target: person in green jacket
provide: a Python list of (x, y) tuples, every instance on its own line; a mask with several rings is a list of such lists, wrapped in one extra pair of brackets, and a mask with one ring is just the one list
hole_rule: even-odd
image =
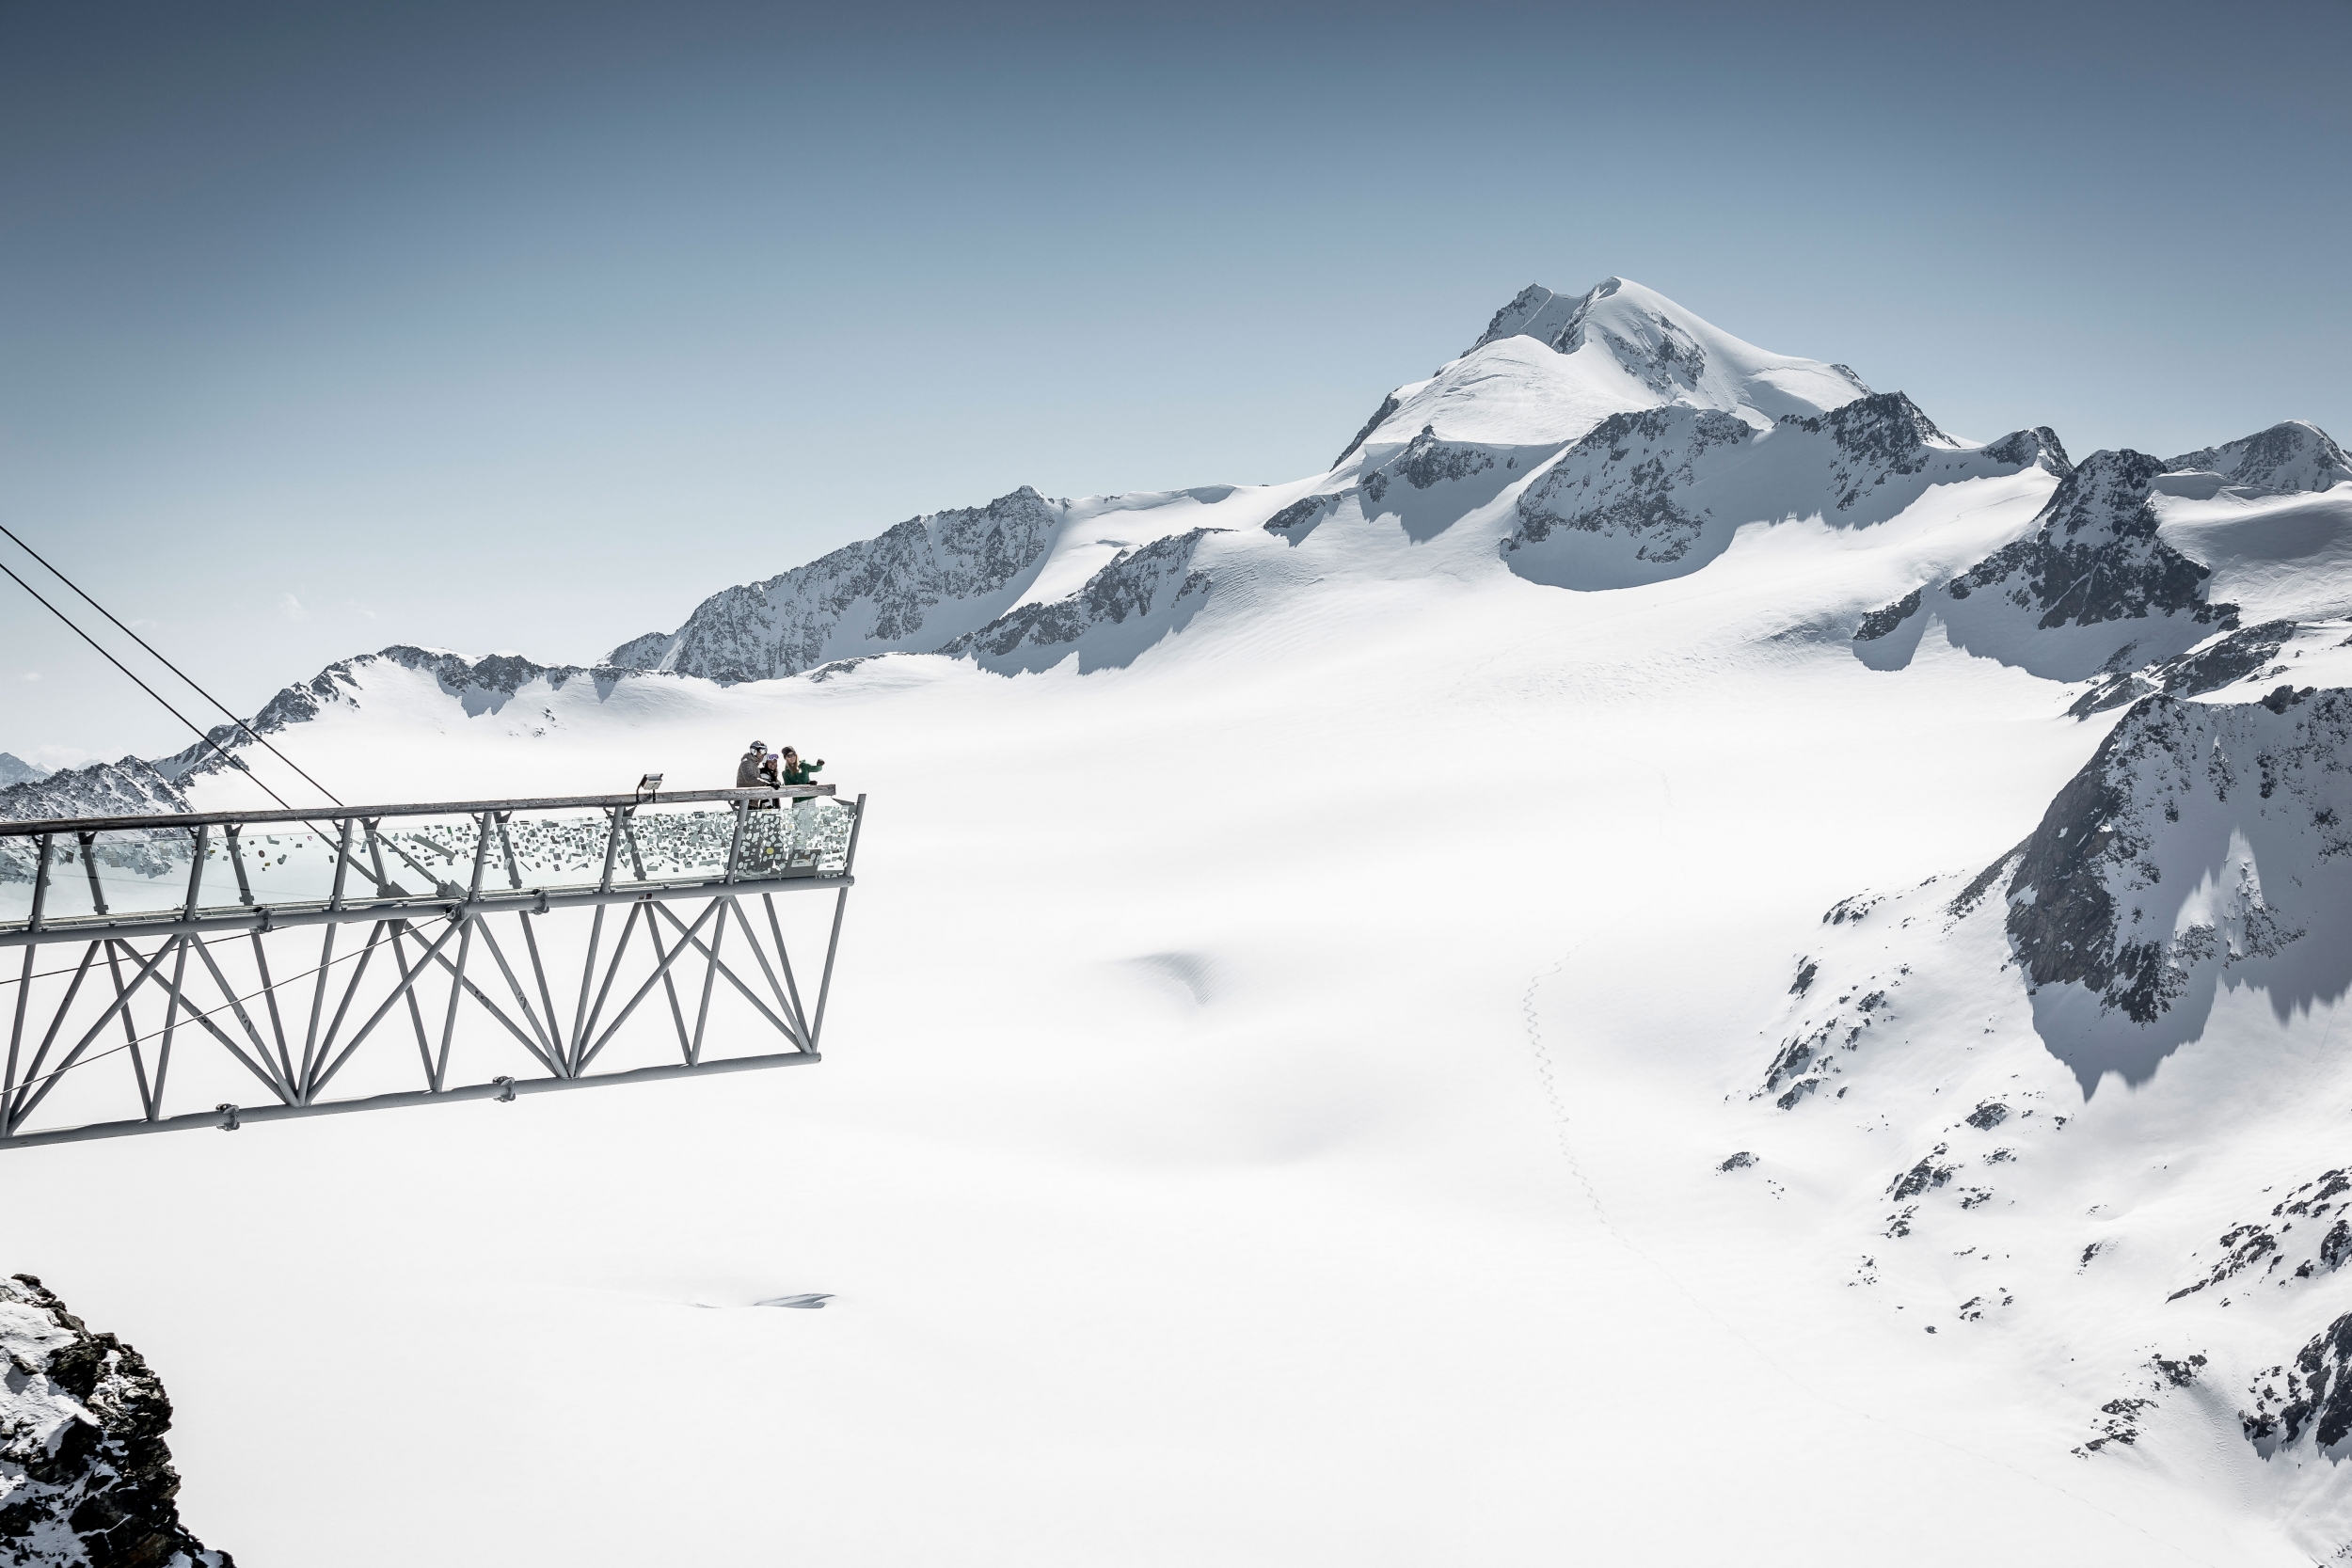
[[(814, 775), (826, 765), (822, 759), (803, 763), (794, 748), (787, 745), (780, 753), (782, 766), (781, 784), (785, 785), (808, 785), (815, 782)], [(801, 798), (793, 801), (792, 831), (788, 854), (791, 860), (800, 860), (807, 850), (809, 819), (808, 813), (814, 806), (813, 798)]]

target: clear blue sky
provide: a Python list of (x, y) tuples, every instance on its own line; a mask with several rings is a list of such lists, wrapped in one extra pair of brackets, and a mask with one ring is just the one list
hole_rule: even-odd
[[(1517, 288), (1631, 276), (1767, 348), (1844, 362), (1972, 436), (2048, 422), (2076, 453), (2120, 444), (2168, 454), (2300, 416), (2352, 439), (2350, 7), (2342, 0), (2220, 8), (1575, 7), (793, 8), (712, 5), (90, 5), (0, 3), (0, 515), (242, 708), (344, 655), (400, 641), (586, 662), (630, 635), (671, 627), (708, 591), (778, 571), (922, 510), (978, 502), (1025, 482), (1055, 495), (1293, 478), (1326, 466), (1385, 392), (1461, 351)], [(58, 760), (177, 749), (171, 721), (1, 580), (0, 749)]]

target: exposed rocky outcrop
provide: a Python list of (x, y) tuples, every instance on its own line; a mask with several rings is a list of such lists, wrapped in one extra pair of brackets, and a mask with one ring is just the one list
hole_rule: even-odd
[(1400, 405), (1399, 400), (1393, 393), (1383, 399), (1381, 404), (1330, 466), (1335, 469), (1360, 449), (1366, 439), (1396, 412)]
[(126, 756), (118, 762), (95, 764), (0, 788), (0, 820), (23, 821), (136, 815), (164, 812), (183, 813), (192, 809), (175, 780), (141, 759)]
[(2317, 1452), (2335, 1460), (2345, 1456), (2347, 1437), (2352, 1437), (2352, 1312), (2337, 1318), (2306, 1343), (2292, 1359), (2256, 1371), (2247, 1391), (2249, 1407), (2238, 1414), (2245, 1436), (2266, 1460), (2299, 1442), (2308, 1433)]
[[(1077, 651), (1083, 668), (1132, 658), (1140, 646), (1181, 627), (1204, 602), (1212, 578), (1193, 562), (1202, 539), (1224, 530), (1199, 529), (1120, 552), (1067, 599), (1024, 606), (935, 650), (949, 657), (967, 657), (1000, 673), (1047, 668)], [(1091, 646), (1100, 657), (1092, 662), (1083, 657)]]
[(642, 636), (613, 650), (607, 662), (617, 668), (656, 669), (731, 683), (787, 677), (840, 658), (894, 651), (928, 652), (987, 626), (1012, 606), (1033, 578), (1065, 517), (1064, 508), (1025, 486), (986, 505), (921, 515), (774, 578), (724, 590), (703, 602), (675, 634)]
[(2202, 1277), (2170, 1293), (2168, 1300), (2178, 1300), (2234, 1279), (2283, 1287), (2335, 1272), (2352, 1258), (2352, 1171), (2338, 1167), (2298, 1186), (2271, 1208), (2267, 1219), (2233, 1225), (2217, 1239), (2224, 1252)]
[(2328, 434), (2307, 421), (2286, 421), (2238, 440), (2174, 457), (2164, 465), (2167, 472), (2192, 471), (2216, 473), (2232, 484), (2274, 491), (2325, 491), (2352, 478), (2352, 461)]
[(1724, 410), (1677, 404), (1611, 416), (1572, 446), (1520, 495), (1518, 527), (1502, 544), (1505, 558), (1519, 575), (1563, 587), (1607, 588), (1684, 575), (1720, 555), (1741, 524), (1816, 515), (1841, 527), (1880, 522), (1907, 507), (1933, 484), (2010, 474), (2034, 466), (2060, 475), (2073, 471), (2062, 448), (2048, 431), (2018, 432), (1986, 447), (1968, 446), (1946, 436), (1902, 393), (1867, 395), (1817, 415), (1791, 415), (1762, 430)]
[(1431, 426), (1425, 424), (1401, 453), (1364, 476), (1361, 488), (1375, 507), (1381, 501), (1393, 480), (1400, 479), (1417, 490), (1426, 490), (1440, 483), (1464, 479), (1495, 467), (1495, 454), (1479, 447), (1452, 445), (1438, 440)]
[[(1941, 618), (1957, 646), (2058, 679), (2104, 678), (2078, 709), (2086, 716), (2155, 691), (2212, 691), (2215, 670), (2254, 648), (2261, 636), (2229, 647), (2210, 671), (2180, 663), (2185, 651), (2237, 626), (2238, 604), (2216, 601), (2213, 571), (2251, 550), (2253, 579), (2273, 601), (2255, 603), (2277, 622), (2280, 567), (2297, 551), (2324, 547), (2324, 530), (2303, 514), (2284, 536), (2263, 536), (2261, 519), (2311, 507), (2297, 497), (2332, 488), (2352, 475), (2342, 448), (2314, 424), (2294, 421), (2172, 459), (2140, 451), (2098, 451), (2067, 476), (2026, 535), (1945, 580), (1934, 580), (1864, 618), (1853, 636), (1857, 657), (1881, 669), (1904, 664), (1929, 618)], [(2227, 483), (2235, 504), (2224, 513), (2203, 510)], [(2249, 588), (2243, 570), (2229, 594)]]
[(2183, 463), (2248, 447), (2241, 442), (2170, 463), (2130, 450), (2099, 451), (2065, 475), (2028, 533), (1948, 579), (1928, 585), (1863, 618), (1853, 636), (1858, 657), (1883, 669), (1906, 661), (1928, 615), (1943, 619), (1955, 645), (2056, 678), (2077, 679), (2101, 672), (2111, 676), (2167, 658), (2236, 625), (2236, 607), (2209, 601), (2210, 570), (2159, 537), (2157, 482)]
[(1338, 494), (1324, 494), (1308, 497), (1289, 504), (1279, 510), (1261, 526), (1264, 531), (1295, 544), (1305, 537), (1335, 509), (1342, 497)]
[(1956, 600), (1982, 592), (1994, 593), (2033, 614), (2042, 629), (2188, 612), (2201, 625), (2218, 619), (2230, 607), (2202, 604), (2200, 588), (2210, 573), (2159, 540), (2150, 484), (2165, 465), (2142, 452), (2099, 451), (2068, 477), (2041, 515), (2037, 531), (1985, 559), (1948, 585), (1946, 593)]
[(622, 643), (607, 656), (606, 663), (612, 667), (628, 670), (650, 670), (658, 668), (674, 641), (674, 634), (665, 632), (652, 632)]
[(2343, 912), (2352, 902), (2352, 690), (2280, 688), (2261, 703), (2209, 704), (2154, 695), (2134, 706), (2056, 798), (2016, 857), (2007, 891), (2009, 942), (2034, 995), (2038, 1029), (2089, 1089), (2109, 1069), (2137, 1083), (2174, 1047), (2200, 1033), (2221, 974), (2265, 988), (2281, 1009), (2341, 994), (2352, 979)]
[(139, 1354), (111, 1333), (93, 1332), (34, 1276), (20, 1275), (0, 1283), (0, 1352), (8, 1365), (0, 1379), (0, 1560), (14, 1568), (232, 1568), (230, 1554), (208, 1549), (181, 1524), (174, 1499), (182, 1484), (164, 1439), (173, 1415), (163, 1386)]
[(1683, 559), (1704, 535), (1708, 515), (1697, 498), (1682, 494), (1694, 486), (1699, 464), (1714, 450), (1744, 444), (1752, 431), (1738, 418), (1718, 410), (1674, 406), (1612, 416), (1568, 451), (1520, 496), (1518, 529), (1502, 542), (1505, 556), (1549, 541), (1560, 530), (1625, 540), (1635, 562), (1667, 566)]
[[(2100, 680), (2068, 709), (2074, 718), (2083, 719), (2160, 692), (2177, 696), (2196, 696), (2217, 691), (2268, 667), (2296, 630), (2295, 622), (2274, 621), (2233, 631), (2218, 639), (2140, 670), (2112, 673)], [(1908, 602), (1915, 609), (1918, 596), (1915, 593)]]

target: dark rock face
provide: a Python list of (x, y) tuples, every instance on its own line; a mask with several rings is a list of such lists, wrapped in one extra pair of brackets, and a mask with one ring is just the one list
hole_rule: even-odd
[(1123, 551), (1090, 578), (1077, 594), (1060, 601), (1025, 606), (935, 650), (947, 657), (969, 657), (993, 667), (1010, 659), (1020, 668), (1042, 667), (1094, 631), (1158, 620), (1170, 623), (1201, 601), (1212, 584), (1209, 574), (1191, 565), (1200, 541), (1208, 535), (1228, 531), (1203, 528)]
[(2169, 1053), (2199, 1036), (2221, 979), (2264, 989), (2280, 1012), (2340, 995), (2352, 982), (2352, 953), (2342, 930), (2352, 890), (2352, 690), (2300, 689), (2263, 703), (2205, 703), (2156, 694), (2133, 705), (2014, 854), (2005, 918), (2010, 948), (2026, 979), (2043, 1043), (2074, 1069), (2088, 1094), (2107, 1070), (2142, 1083)]
[(1918, 611), (1923, 602), (1922, 591), (1915, 589), (1896, 603), (1866, 615), (1855, 634), (1855, 641), (1870, 641), (1891, 635), (1904, 622)]
[(1400, 478), (1416, 490), (1424, 491), (1440, 483), (1463, 479), (1494, 467), (1494, 453), (1479, 447), (1449, 445), (1437, 439), (1432, 426), (1425, 425), (1399, 454), (1363, 476), (1360, 486), (1368, 501), (1367, 512), (1381, 503), (1392, 483)]
[(2068, 477), (2074, 467), (2056, 432), (2045, 426), (2012, 433), (1984, 449), (1988, 457), (2021, 467), (2039, 464), (2061, 479)]
[(2098, 451), (2068, 476), (2039, 517), (2039, 531), (1989, 557), (1947, 586), (1948, 595), (1961, 600), (1977, 592), (1994, 592), (2036, 616), (2036, 626), (2087, 626), (2131, 617), (2186, 613), (2200, 624), (2217, 623), (2235, 610), (2201, 602), (2201, 588), (2210, 572), (2156, 539), (2157, 519), (2150, 499), (2151, 483), (2165, 466), (2143, 452)]
[(1401, 406), (1398, 399), (1392, 394), (1386, 398), (1330, 467), (1336, 468), (1359, 449), (1365, 440)]
[(2068, 709), (2078, 720), (2122, 705), (2156, 691), (2178, 696), (2202, 695), (2232, 684), (2269, 664), (2296, 631), (2293, 621), (2273, 621), (2233, 631), (2220, 641), (2177, 656), (2141, 671), (2115, 673), (2095, 686)]
[[(1895, 479), (1924, 472), (1935, 447), (1948, 451), (1954, 445), (1903, 392), (1867, 395), (1820, 416), (1784, 420), (1782, 425), (1828, 437), (1836, 454), (1832, 467), (1831, 486), (1837, 511), (1849, 510), (1867, 492)], [(1997, 446), (2010, 451), (2018, 439), (2014, 435)], [(2018, 460), (2019, 467), (2035, 459), (2030, 456)]]
[(1946, 1185), (1957, 1171), (1958, 1166), (1937, 1163), (1948, 1150), (1946, 1145), (1938, 1144), (1934, 1149), (1891, 1183), (1886, 1196), (1899, 1202)]
[(984, 506), (920, 515), (773, 578), (728, 589), (706, 600), (659, 651), (650, 633), (614, 650), (609, 661), (613, 667), (647, 668), (665, 659), (671, 672), (728, 683), (773, 679), (799, 673), (839, 657), (892, 651), (925, 652), (985, 626), (1006, 609), (1039, 566), (1065, 514), (1026, 485)]
[(1324, 495), (1306, 498), (1282, 508), (1261, 526), (1266, 532), (1294, 541), (1304, 534), (1329, 511), (1337, 497)]
[(2341, 1457), (2341, 1448), (2352, 1430), (2352, 1313), (2335, 1319), (2290, 1361), (2257, 1372), (2248, 1392), (2252, 1410), (2239, 1412), (2243, 1432), (2266, 1460), (2296, 1442), (2308, 1430), (2318, 1451), (2332, 1458)]
[[(2170, 1293), (2167, 1300), (2177, 1300), (2244, 1275), (2248, 1284), (2268, 1282), (2283, 1287), (2340, 1269), (2352, 1254), (2352, 1172), (2338, 1167), (2298, 1186), (2271, 1209), (2268, 1220), (2234, 1225), (2217, 1239), (2225, 1253), (2204, 1277)], [(2304, 1254), (2291, 1270), (2280, 1271), (2298, 1253)]]
[(673, 641), (672, 633), (653, 632), (627, 641), (612, 650), (605, 661), (612, 667), (627, 670), (644, 670), (656, 668)]
[(0, 1390), (0, 1552), (11, 1568), (233, 1568), (228, 1553), (209, 1550), (181, 1525), (174, 1499), (181, 1484), (162, 1435), (170, 1428), (171, 1409), (162, 1385), (137, 1353), (110, 1333), (93, 1333), (35, 1277), (22, 1275), (0, 1284), (0, 1347), (8, 1364)]
[(1399, 456), (1384, 467), (1381, 475), (1367, 476), (1365, 487), (1369, 490), (1374, 479), (1389, 475), (1399, 478), (1419, 490), (1425, 490), (1441, 482), (1459, 480), (1493, 467), (1493, 454), (1478, 448), (1448, 445), (1436, 439), (1433, 426), (1425, 425)]
[[(0, 820), (25, 821), (189, 812), (191, 806), (176, 783), (138, 758), (127, 757), (115, 764), (99, 764), (0, 789)], [(108, 834), (89, 851), (98, 866), (148, 877), (165, 875), (190, 863), (189, 836), (185, 831), (156, 829)], [(0, 882), (29, 884), (37, 879), (40, 864), (39, 839), (20, 837), (0, 842)], [(77, 842), (69, 837), (53, 847), (52, 876), (78, 876)]]
[(139, 758), (126, 757), (114, 764), (95, 764), (0, 788), (0, 819), (19, 821), (186, 812), (192, 809), (176, 782)]
[[(1935, 484), (2005, 475), (2037, 465), (2058, 473), (2066, 463), (2053, 437), (2024, 431), (1988, 447), (1966, 446), (1947, 436), (1902, 393), (1867, 394), (1821, 414), (1786, 417), (1762, 431), (1728, 413), (1679, 404), (1610, 417), (1571, 446), (1520, 496), (1518, 529), (1502, 544), (1513, 571), (1560, 587), (1613, 587), (1687, 574), (1722, 553), (1741, 523), (1818, 515), (1836, 527), (1867, 526), (1894, 516)], [(1886, 634), (1918, 607), (1916, 594), (1869, 618), (1864, 639)]]
[[(1913, 625), (1931, 597), (1958, 646), (2059, 679), (2080, 679), (2100, 672), (2120, 678), (2122, 667), (2169, 654), (2236, 626), (2237, 609), (2205, 600), (2211, 572), (2159, 539), (2153, 494), (2168, 464), (2138, 451), (2101, 451), (2070, 468), (2055, 436), (2038, 430), (2007, 437), (1995, 447), (2021, 456), (2030, 448), (2049, 470), (2065, 476), (2028, 533), (1941, 585), (1932, 584), (1863, 618), (1853, 636), (1858, 658), (1877, 669), (1908, 659), (1896, 632)], [(2045, 639), (2037, 633), (2096, 626), (2111, 628), (2103, 638)], [(1867, 645), (1890, 639), (1893, 654)], [(2138, 690), (2125, 680), (2110, 695)]]
[(2166, 464), (2166, 470), (2215, 472), (2231, 483), (2276, 491), (2325, 491), (2352, 478), (2352, 462), (2336, 442), (2318, 427), (2300, 420), (2284, 422), (2238, 440), (2174, 457)]
[(1753, 434), (1745, 423), (1726, 412), (1671, 406), (1610, 416), (1568, 450), (1548, 474), (1531, 485), (1518, 503), (1519, 527), (1505, 544), (1505, 552), (1549, 539), (1555, 530), (1619, 535), (1636, 543), (1636, 559), (1664, 562), (1679, 561), (1698, 540), (1706, 519), (1684, 509), (1675, 493), (1693, 482), (1694, 465), (1711, 451), (1741, 444)]

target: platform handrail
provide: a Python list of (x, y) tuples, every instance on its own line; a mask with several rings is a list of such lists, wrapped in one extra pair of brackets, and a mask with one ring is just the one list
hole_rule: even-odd
[(814, 784), (746, 789), (681, 790), (650, 797), (630, 793), (606, 795), (358, 806), (333, 806), (290, 810), (180, 813), (163, 812), (105, 817), (73, 817), (0, 822), (0, 837), (35, 836), (47, 833), (119, 832), (151, 828), (183, 829), (196, 827), (397, 817), (587, 808), (643, 807), (678, 803), (832, 798), (836, 792), (834, 784)]

